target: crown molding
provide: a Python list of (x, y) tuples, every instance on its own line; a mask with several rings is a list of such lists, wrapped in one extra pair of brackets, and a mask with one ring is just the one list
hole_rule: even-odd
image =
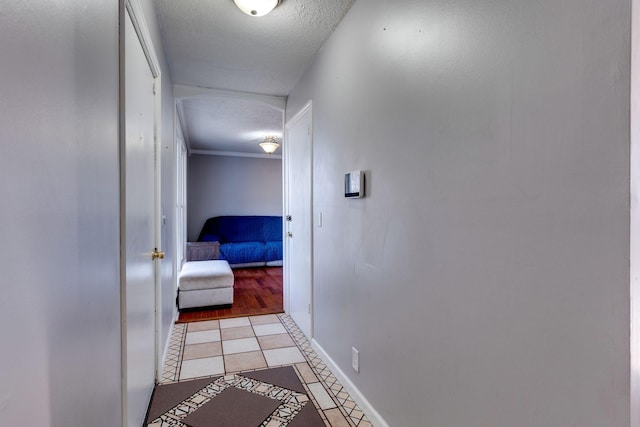
[(189, 153), (189, 155), (198, 155), (221, 156), (233, 157), (256, 158), (278, 160), (282, 159), (282, 154), (274, 154), (270, 155), (265, 153), (265, 154), (254, 153), (234, 152), (226, 151), (206, 150), (202, 150), (192, 149)]

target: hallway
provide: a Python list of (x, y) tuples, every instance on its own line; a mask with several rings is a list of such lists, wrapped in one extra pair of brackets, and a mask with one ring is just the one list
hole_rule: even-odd
[[(288, 366), (293, 367), (313, 405), (327, 425), (334, 427), (369, 427), (370, 423), (347, 392), (317, 355), (307, 340), (287, 314), (246, 317), (180, 324), (175, 324), (171, 335), (168, 354), (163, 369), (161, 385), (212, 377), (217, 394), (230, 387), (244, 389), (264, 395), (261, 389), (269, 391), (270, 384), (252, 382), (249, 387), (242, 385), (247, 380), (241, 374)], [(161, 427), (173, 425), (194, 412), (208, 403), (212, 397), (205, 390), (202, 395), (190, 396), (188, 402), (178, 405), (159, 417), (149, 420), (148, 427)], [(286, 402), (288, 411), (276, 410), (261, 425), (272, 427), (289, 425), (304, 406)]]
[[(126, 317), (124, 255), (125, 108), (122, 43), (124, 14), (133, 9), (148, 28), (149, 53), (157, 56), (159, 181), (157, 192), (160, 245), (144, 249), (150, 262), (159, 263), (156, 308), (157, 354), (162, 355), (174, 330), (181, 332), (173, 378), (220, 374), (197, 372), (197, 359), (233, 356), (223, 353), (196, 358), (198, 348), (187, 349), (188, 326), (174, 327), (177, 273), (182, 255), (184, 212), (177, 212), (178, 162), (185, 150), (175, 135), (182, 132), (175, 105), (190, 96), (195, 109), (201, 95), (256, 94), (265, 103), (283, 109), (285, 124), (312, 99), (313, 228), (313, 345), (329, 366), (334, 362), (346, 376), (340, 378), (375, 426), (537, 427), (541, 426), (640, 427), (640, 227), (636, 219), (640, 172), (639, 80), (640, 3), (627, 0), (542, 2), (511, 1), (381, 0), (356, 1), (332, 14), (331, 24), (308, 12), (344, 2), (285, 1), (269, 16), (254, 19), (236, 8), (232, 0), (215, 2), (156, 0), (41, 2), (7, 0), (0, 5), (0, 113), (1, 225), (0, 265), (3, 273), (0, 324), (8, 325), (1, 337), (8, 344), (0, 356), (0, 420), (13, 427), (139, 427), (143, 422), (128, 423), (128, 372), (125, 327), (139, 319)], [(344, 175), (357, 169), (366, 173), (365, 198), (344, 198)], [(290, 55), (296, 46), (305, 50), (290, 74), (262, 64), (285, 62), (273, 50)], [(305, 31), (322, 26), (328, 33), (312, 45), (291, 36), (292, 24)], [(359, 374), (350, 368), (354, 347), (363, 361)], [(249, 136), (246, 151), (259, 151), (258, 136)], [(295, 345), (313, 371), (313, 360), (300, 343)], [(242, 37), (211, 36), (225, 27)], [(248, 29), (256, 30), (256, 44), (243, 38)], [(153, 261), (154, 249), (166, 253), (163, 262)], [(268, 349), (261, 349), (265, 369), (269, 368)], [(207, 51), (218, 63), (200, 61)], [(218, 50), (238, 60), (222, 61)], [(199, 42), (187, 51), (189, 35)]]

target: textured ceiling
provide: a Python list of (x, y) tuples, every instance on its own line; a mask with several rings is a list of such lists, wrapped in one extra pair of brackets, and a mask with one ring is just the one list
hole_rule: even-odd
[(210, 150), (243, 153), (260, 153), (259, 144), (266, 135), (274, 136), (281, 142), (283, 118), (280, 111), (264, 104), (249, 100), (228, 98), (212, 99), (198, 99), (186, 99), (182, 103), (185, 126), (189, 131), (189, 142), (192, 150)]
[[(231, 0), (154, 0), (163, 38), (163, 43), (173, 83), (178, 84), (266, 95), (287, 96), (312, 60), (315, 54), (351, 6), (354, 0), (285, 0), (268, 15), (261, 17), (251, 17), (240, 11)], [(189, 140), (203, 149), (243, 152), (242, 147), (233, 145), (238, 141), (237, 135), (243, 132), (257, 132), (274, 123), (263, 106), (252, 107), (245, 101), (237, 103), (212, 98), (207, 100), (185, 100), (183, 105), (184, 127)], [(224, 126), (219, 126), (221, 121), (212, 121), (214, 114), (225, 114)], [(227, 103), (223, 106), (208, 105), (218, 103)], [(280, 114), (279, 127), (281, 133), (282, 119)], [(231, 116), (237, 112), (241, 117)]]

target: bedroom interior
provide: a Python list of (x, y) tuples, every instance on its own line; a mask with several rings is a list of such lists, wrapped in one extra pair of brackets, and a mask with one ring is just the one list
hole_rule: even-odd
[[(283, 313), (282, 236), (282, 162), (279, 154), (225, 152), (218, 150), (206, 151), (196, 144), (198, 154), (193, 154), (188, 158), (187, 179), (187, 262), (217, 259), (227, 260), (232, 268), (235, 277), (233, 301), (229, 304), (211, 306), (204, 303), (202, 307), (194, 307), (180, 312), (178, 322), (262, 314)], [(282, 121), (281, 113), (270, 127), (256, 119), (256, 129), (265, 128), (272, 134), (283, 133), (275, 130), (278, 121)], [(248, 126), (251, 115), (246, 112), (242, 115), (244, 126)], [(263, 150), (258, 144), (259, 140), (247, 145), (253, 150)], [(195, 250), (206, 251), (194, 258)]]
[[(220, 259), (228, 261), (235, 277), (232, 300), (202, 298), (200, 306), (195, 300), (187, 304), (191, 307), (181, 307), (178, 322), (239, 316), (250, 314), (279, 313), (283, 311), (282, 238), (283, 179), (281, 150), (284, 101), (277, 97), (219, 91), (205, 91), (204, 95), (185, 88), (177, 103), (179, 124), (188, 156), (186, 168), (186, 226), (187, 248), (185, 262)], [(219, 217), (230, 218), (223, 226), (204, 234), (203, 228), (208, 220)], [(267, 223), (255, 222), (257, 215), (268, 221), (268, 235), (262, 232)], [(212, 295), (219, 290), (200, 289), (196, 292)], [(209, 277), (209, 284), (198, 285), (204, 289), (215, 286)], [(265, 141), (270, 149), (265, 151)], [(178, 302), (183, 292), (179, 290)], [(247, 226), (253, 220), (252, 227)]]

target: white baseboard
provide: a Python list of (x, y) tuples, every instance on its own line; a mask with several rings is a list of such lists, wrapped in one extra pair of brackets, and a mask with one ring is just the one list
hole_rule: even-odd
[(367, 417), (373, 426), (378, 427), (389, 427), (389, 425), (368, 401), (360, 391), (316, 341), (312, 339), (311, 343), (313, 348), (323, 361), (329, 368), (360, 408)]

